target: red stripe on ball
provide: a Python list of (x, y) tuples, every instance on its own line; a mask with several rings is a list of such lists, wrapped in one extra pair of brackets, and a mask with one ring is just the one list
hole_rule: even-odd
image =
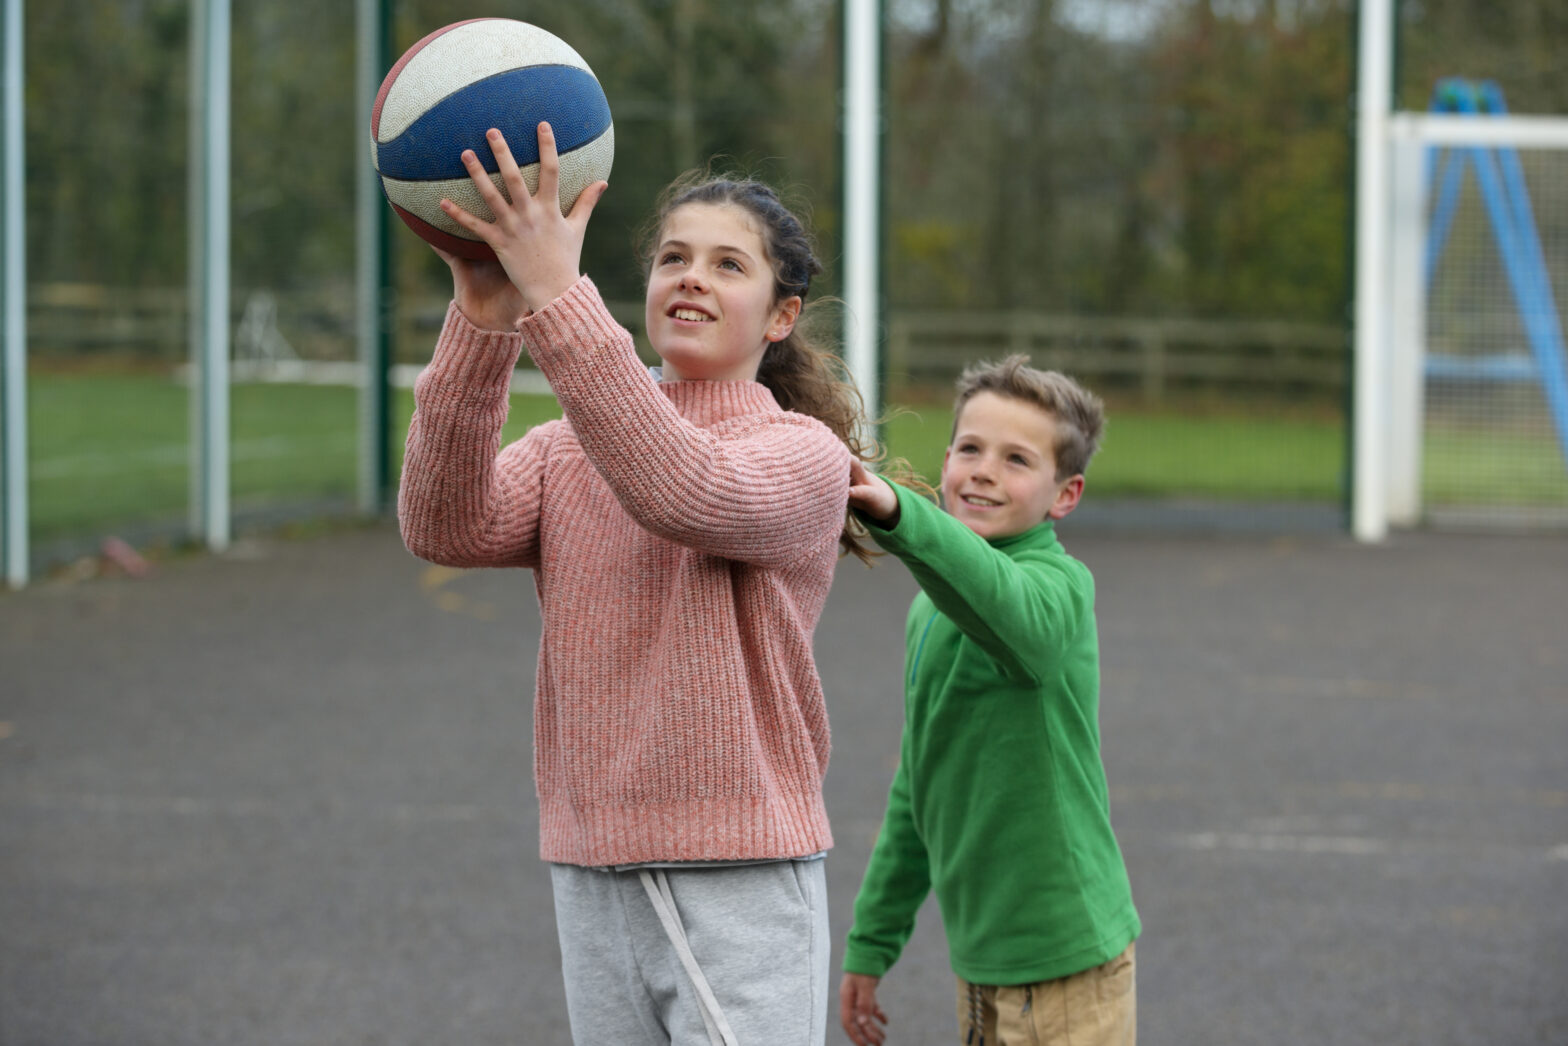
[(392, 208), (416, 234), (429, 243), (459, 257), (471, 260), (494, 260), (494, 251), (484, 242), (458, 237), (436, 227), (393, 203)]

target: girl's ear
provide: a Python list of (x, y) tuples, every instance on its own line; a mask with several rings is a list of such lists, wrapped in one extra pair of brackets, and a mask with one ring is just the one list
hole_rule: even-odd
[(779, 303), (764, 336), (771, 342), (779, 342), (789, 336), (799, 316), (803, 304), (800, 296), (792, 296)]

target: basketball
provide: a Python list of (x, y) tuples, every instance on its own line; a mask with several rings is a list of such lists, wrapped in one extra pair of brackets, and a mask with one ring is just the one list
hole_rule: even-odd
[(501, 130), (531, 192), (537, 191), (539, 174), (537, 124), (547, 121), (552, 127), (560, 159), (559, 205), (567, 214), (584, 188), (608, 177), (614, 155), (613, 125), (606, 97), (592, 70), (575, 50), (553, 34), (527, 23), (498, 17), (459, 21), (432, 32), (407, 50), (386, 75), (375, 100), (371, 118), (371, 155), (385, 196), (402, 221), (425, 241), (466, 259), (492, 259), (492, 249), (449, 218), (439, 207), (445, 197), (486, 222), (495, 217), (475, 188), (460, 158), (464, 149), (472, 149), (504, 196), (508, 196), (485, 135), (491, 127)]

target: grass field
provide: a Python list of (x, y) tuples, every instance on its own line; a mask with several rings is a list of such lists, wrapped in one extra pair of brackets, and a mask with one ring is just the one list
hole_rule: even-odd
[[(1345, 439), (1336, 420), (1163, 412), (1137, 412), (1111, 409), (1102, 448), (1089, 467), (1089, 489), (1096, 495), (1201, 498), (1221, 500), (1287, 500), (1337, 502), (1340, 498)], [(890, 453), (904, 457), (934, 481), (953, 425), (951, 411), (945, 403), (895, 414), (884, 428)]]
[[(30, 507), (35, 540), (185, 518), (188, 480), (188, 389), (159, 375), (42, 373), (30, 376)], [(1211, 408), (1185, 413), (1112, 407), (1105, 445), (1089, 471), (1091, 496), (1338, 503), (1341, 496), (1345, 437), (1339, 418), (1284, 414), (1244, 414)], [(238, 510), (351, 498), (355, 486), (356, 396), (349, 388), (305, 385), (235, 385), (232, 402), (232, 501)], [(1552, 442), (1472, 432), (1431, 434), (1427, 442), (1427, 486), (1433, 499), (1463, 497), (1473, 503), (1524, 498), (1529, 505), (1568, 506), (1568, 478)], [(884, 432), (890, 450), (935, 480), (952, 420), (946, 405), (923, 405), (892, 417)], [(505, 433), (507, 441), (560, 412), (551, 397), (516, 395)], [(412, 393), (401, 389), (395, 396), (391, 421), (397, 458), (412, 410)]]

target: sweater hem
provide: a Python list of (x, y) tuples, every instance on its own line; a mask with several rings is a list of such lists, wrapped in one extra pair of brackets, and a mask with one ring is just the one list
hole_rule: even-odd
[(576, 806), (566, 798), (541, 799), (540, 857), (547, 862), (592, 867), (666, 862), (798, 859), (822, 853), (834, 845), (821, 794), (794, 796), (772, 801), (747, 799), (699, 800), (598, 807)]

